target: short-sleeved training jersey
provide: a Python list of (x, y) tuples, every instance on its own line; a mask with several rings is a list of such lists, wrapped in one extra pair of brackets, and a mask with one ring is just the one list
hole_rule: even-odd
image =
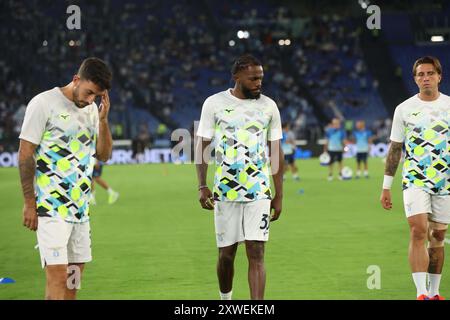
[(414, 186), (423, 189), (431, 194), (442, 195), (448, 195), (450, 192), (450, 173), (449, 169), (450, 161), (449, 127), (450, 115), (450, 97), (441, 93), (437, 100), (431, 101), (423, 101), (416, 95), (399, 104), (395, 110), (392, 127), (391, 136), (391, 140), (395, 142), (404, 142), (406, 154), (404, 159), (402, 184), (404, 189)]
[(281, 140), (282, 134), (280, 115), (276, 103), (265, 95), (261, 95), (259, 99), (240, 99), (231, 94), (230, 89), (208, 97), (204, 102), (199, 125), (197, 135), (209, 139), (214, 138), (216, 167), (213, 192), (215, 201), (250, 201), (271, 198), (269, 163), (269, 158), (267, 153), (268, 141)]
[(89, 199), (93, 167), (95, 163), (96, 141), (98, 133), (98, 110), (95, 103), (79, 109), (75, 104), (64, 96), (60, 88), (56, 87), (36, 96), (29, 102), (19, 138), (37, 145), (35, 153), (36, 161), (36, 180), (35, 187), (38, 216), (60, 216), (68, 222), (81, 223), (89, 220)]

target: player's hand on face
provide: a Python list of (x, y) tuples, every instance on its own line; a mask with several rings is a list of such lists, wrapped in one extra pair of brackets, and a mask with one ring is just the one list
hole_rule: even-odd
[(388, 210), (392, 209), (392, 205), (391, 196), (390, 190), (387, 189), (383, 189), (381, 195), (380, 200), (381, 204), (384, 209)]
[(199, 201), (203, 209), (212, 210), (214, 209), (214, 202), (213, 198), (212, 193), (209, 188), (203, 188), (199, 190)]
[(282, 199), (276, 196), (272, 199), (271, 204), (271, 212), (273, 208), (273, 213), (270, 221), (274, 221), (278, 220), (282, 210)]
[(24, 205), (23, 210), (23, 225), (29, 229), (33, 231), (36, 231), (38, 226), (38, 218), (35, 205), (30, 207), (31, 206)]
[(101, 101), (99, 109), (99, 120), (102, 121), (106, 120), (109, 112), (110, 107), (110, 103), (108, 91), (106, 90), (104, 95), (102, 95)]

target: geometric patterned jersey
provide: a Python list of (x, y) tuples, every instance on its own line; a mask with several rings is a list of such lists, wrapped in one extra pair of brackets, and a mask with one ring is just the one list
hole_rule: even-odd
[(450, 134), (449, 130), (450, 116), (450, 97), (440, 93), (439, 98), (431, 102), (423, 101), (416, 95), (405, 101), (396, 108), (394, 115), (392, 127), (391, 140), (397, 142), (404, 142), (405, 152), (402, 184), (404, 189), (412, 187), (420, 188), (431, 194), (438, 195), (450, 195), (450, 146), (449, 142)]
[(80, 109), (63, 95), (60, 89), (57, 87), (51, 90), (46, 91), (34, 97), (30, 102), (27, 107), (20, 138), (37, 145), (35, 153), (36, 162), (35, 189), (38, 216), (43, 217), (48, 216), (52, 217), (59, 216), (69, 223), (81, 223), (89, 221), (89, 203), (93, 168), (95, 161), (96, 142), (98, 131), (98, 110), (95, 103)]
[(206, 138), (211, 139), (215, 149), (215, 155), (216, 169), (214, 177), (214, 184), (213, 193), (215, 201), (230, 201), (245, 202), (271, 198), (270, 179), (270, 163), (267, 151), (268, 147), (268, 141), (280, 140), (282, 135), (280, 115), (275, 102), (266, 96), (261, 94), (260, 99), (240, 99), (231, 94), (230, 89), (211, 96), (204, 101), (197, 135)]

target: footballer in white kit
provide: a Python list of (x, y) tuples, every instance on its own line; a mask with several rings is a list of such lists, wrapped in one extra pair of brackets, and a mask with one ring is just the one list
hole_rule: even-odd
[[(108, 161), (112, 150), (112, 139), (108, 124), (109, 101), (108, 90), (111, 86), (112, 74), (105, 62), (97, 58), (86, 58), (73, 79), (66, 87), (56, 87), (35, 96), (29, 103), (27, 107), (20, 135), (19, 168), (24, 198), (23, 224), (31, 230), (36, 231), (42, 267), (46, 273), (46, 299), (76, 299), (76, 290), (80, 288), (81, 276), (85, 263), (92, 261), (89, 215), (89, 206), (93, 169), (96, 159)], [(69, 275), (77, 278), (71, 287), (66, 281)], [(94, 101), (96, 97), (102, 98), (99, 108)]]
[[(208, 97), (204, 102), (197, 134), (199, 141), (196, 154), (203, 158), (201, 163), (196, 165), (199, 180), (200, 202), (204, 209), (214, 210), (216, 240), (219, 251), (218, 274), (222, 300), (231, 298), (232, 267), (238, 243), (245, 242), (249, 264), (249, 280), (252, 299), (262, 299), (264, 294), (265, 273), (263, 260), (264, 252), (264, 242), (268, 241), (270, 222), (276, 220), (281, 212), (283, 161), (281, 146), (282, 132), (280, 114), (275, 102), (261, 93), (263, 71), (261, 63), (251, 55), (244, 55), (236, 60), (232, 69), (232, 74), (236, 83), (234, 88), (223, 91)], [(214, 178), (214, 185), (212, 193), (206, 184), (207, 162), (203, 157), (205, 149), (210, 143), (214, 146), (216, 168)], [(276, 195), (272, 195), (270, 179), (273, 175)], [(274, 215), (270, 214), (273, 207)]]
[(269, 236), (270, 204), (271, 197), (269, 159), (267, 153), (267, 141), (280, 140), (282, 136), (280, 116), (278, 109), (274, 101), (263, 95), (258, 99), (247, 100), (238, 98), (232, 95), (229, 89), (207, 98), (203, 107), (197, 135), (209, 139), (214, 138), (215, 148), (216, 169), (214, 179), (213, 197), (216, 202), (215, 213), (216, 238), (218, 247), (223, 247), (247, 240), (256, 240), (267, 241)]
[(438, 88), (442, 75), (442, 68), (439, 60), (434, 57), (428, 56), (419, 59), (414, 63), (413, 70), (414, 79), (420, 92), (397, 106), (394, 114), (390, 139), (391, 143), (386, 161), (385, 173), (380, 201), (384, 209), (390, 210), (392, 206), (390, 189), (398, 165), (404, 152), (402, 179), (404, 207), (410, 230), (410, 237), (408, 257), (417, 294), (417, 300), (444, 300), (439, 293), (439, 287), (444, 260), (444, 244), (446, 231), (450, 222), (450, 146), (449, 142), (450, 134), (449, 130), (450, 116), (450, 97), (440, 92)]
[(446, 224), (450, 223), (450, 176), (449, 166), (450, 162), (449, 141), (450, 135), (448, 127), (450, 118), (450, 97), (440, 92), (438, 99), (431, 101), (423, 101), (416, 94), (398, 106), (395, 110), (390, 138), (391, 141), (404, 143), (405, 149), (402, 178), (405, 212), (407, 217), (421, 213), (429, 213), (430, 220)]

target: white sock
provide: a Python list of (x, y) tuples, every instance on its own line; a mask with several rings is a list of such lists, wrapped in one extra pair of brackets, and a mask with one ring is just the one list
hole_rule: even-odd
[(426, 286), (426, 280), (427, 272), (415, 272), (417, 273), (412, 273), (412, 275), (415, 285), (417, 289), (417, 297), (418, 297), (423, 294), (428, 295), (428, 294)]
[(357, 176), (360, 176), (361, 172), (358, 170), (356, 173)]
[(429, 295), (430, 297), (434, 297), (435, 295), (439, 295), (439, 287), (441, 278), (441, 274), (429, 274)]
[(364, 176), (367, 176), (368, 175), (368, 171), (366, 169), (364, 172)]
[(108, 194), (110, 194), (114, 192), (114, 190), (109, 187), (107, 190)]
[(220, 292), (221, 301), (222, 300), (232, 300), (232, 291), (231, 291), (227, 293), (224, 293)]

